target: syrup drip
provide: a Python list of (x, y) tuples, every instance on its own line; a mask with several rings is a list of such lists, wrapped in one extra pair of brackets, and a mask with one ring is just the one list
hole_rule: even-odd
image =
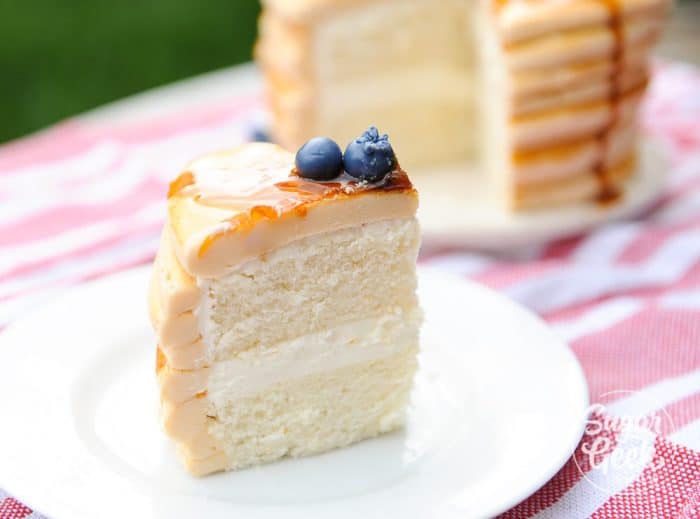
[(195, 183), (193, 173), (187, 171), (178, 176), (176, 180), (170, 183), (168, 194), (168, 198), (170, 198), (178, 193), (186, 187)]
[(233, 181), (231, 185), (222, 184), (206, 185), (206, 178), (198, 182), (193, 173), (188, 171), (180, 175), (170, 186), (169, 197), (180, 196), (189, 196), (202, 205), (223, 209), (238, 211), (236, 215), (225, 221), (219, 230), (210, 234), (203, 242), (199, 252), (200, 256), (204, 255), (216, 239), (229, 232), (249, 231), (260, 220), (275, 220), (290, 212), (299, 217), (306, 217), (309, 207), (325, 199), (331, 199), (376, 192), (404, 191), (414, 189), (406, 173), (398, 167), (389, 173), (380, 181), (375, 183), (363, 182), (343, 173), (336, 180), (329, 182), (314, 181), (302, 178), (296, 172), (282, 169), (273, 172), (261, 173), (251, 171), (248, 177), (236, 177), (237, 173), (227, 179)]
[(610, 147), (610, 135), (619, 120), (621, 92), (620, 78), (623, 64), (624, 52), (624, 40), (622, 15), (619, 4), (619, 0), (600, 0), (607, 7), (609, 14), (609, 26), (614, 38), (614, 45), (611, 60), (613, 67), (609, 100), (611, 108), (611, 118), (609, 123), (603, 130), (598, 137), (601, 149), (601, 157), (594, 168), (600, 185), (597, 200), (599, 204), (604, 205), (614, 202), (621, 196), (620, 190), (615, 186), (609, 170), (605, 163)]

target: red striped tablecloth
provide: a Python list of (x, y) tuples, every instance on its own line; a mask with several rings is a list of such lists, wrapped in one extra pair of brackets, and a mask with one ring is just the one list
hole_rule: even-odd
[[(700, 73), (682, 64), (659, 64), (643, 114), (645, 130), (661, 139), (672, 156), (672, 175), (662, 199), (640, 220), (611, 224), (585, 235), (532, 248), (517, 256), (489, 257), (454, 248), (423, 251), (422, 262), (486, 283), (539, 313), (569, 342), (585, 370), (595, 408), (589, 428), (573, 457), (545, 487), (509, 512), (504, 517), (700, 518)], [(164, 194), (167, 181), (194, 155), (247, 139), (251, 125), (261, 114), (260, 97), (236, 97), (213, 104), (182, 107), (153, 119), (116, 125), (70, 120), (46, 131), (0, 148), (0, 327), (69, 286), (151, 260), (165, 212)], [(0, 490), (0, 519), (16, 519), (40, 516)], [(634, 448), (641, 432), (649, 449)]]

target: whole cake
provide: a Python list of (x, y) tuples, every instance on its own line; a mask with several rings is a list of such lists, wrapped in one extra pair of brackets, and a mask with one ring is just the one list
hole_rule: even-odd
[(272, 115), (272, 137), (283, 146), (294, 149), (311, 135), (324, 134), (346, 143), (369, 117), (387, 131), (402, 154), (403, 165), (410, 167), (420, 185), (420, 166), (444, 163), (477, 163), (493, 193), (511, 208), (522, 209), (589, 200), (613, 200), (619, 195), (624, 180), (635, 170), (636, 112), (649, 78), (648, 54), (660, 34), (669, 0), (265, 0), (256, 55), (264, 73)]
[(246, 467), (284, 457), (317, 453), (389, 431), (401, 426), (416, 364), (421, 313), (417, 304), (415, 263), (419, 244), (419, 229), (416, 221), (417, 193), (398, 164), (388, 140), (373, 128), (349, 146), (344, 159), (337, 145), (327, 139), (313, 139), (296, 156), (272, 144), (256, 143), (214, 153), (191, 162), (169, 188), (167, 220), (154, 266), (149, 298), (151, 319), (157, 336), (157, 376), (160, 389), (162, 421), (166, 433), (176, 442), (181, 460), (193, 475)]

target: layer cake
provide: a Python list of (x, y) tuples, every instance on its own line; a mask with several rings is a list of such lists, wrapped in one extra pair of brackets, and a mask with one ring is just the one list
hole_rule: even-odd
[(382, 178), (360, 181), (344, 172), (328, 182), (300, 177), (292, 154), (272, 144), (256, 143), (207, 155), (190, 163), (170, 186), (167, 220), (154, 266), (149, 298), (151, 319), (157, 336), (157, 367), (163, 427), (176, 444), (182, 462), (193, 475), (238, 469), (284, 457), (315, 454), (395, 429), (402, 424), (416, 362), (421, 314), (417, 303), (415, 263), (419, 244), (419, 229), (416, 221), (417, 193), (398, 164)]
[(648, 56), (661, 31), (670, 0), (265, 0), (256, 55), (263, 72), (272, 114), (272, 136), (283, 146), (293, 149), (313, 135), (323, 134), (345, 143), (371, 119), (389, 133), (417, 182), (438, 164), (477, 163), (491, 192), (504, 205), (517, 210), (592, 200), (611, 201), (618, 197), (625, 179), (634, 171), (637, 139), (636, 114), (649, 78)]

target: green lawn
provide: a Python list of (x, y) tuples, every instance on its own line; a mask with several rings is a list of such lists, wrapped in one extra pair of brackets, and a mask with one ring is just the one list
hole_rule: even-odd
[(0, 142), (20, 136), (72, 115), (137, 92), (206, 71), (249, 60), (255, 36), (259, 4), (253, 0), (148, 0), (124, 2), (116, 0), (71, 0), (60, 2), (45, 0), (0, 0)]

